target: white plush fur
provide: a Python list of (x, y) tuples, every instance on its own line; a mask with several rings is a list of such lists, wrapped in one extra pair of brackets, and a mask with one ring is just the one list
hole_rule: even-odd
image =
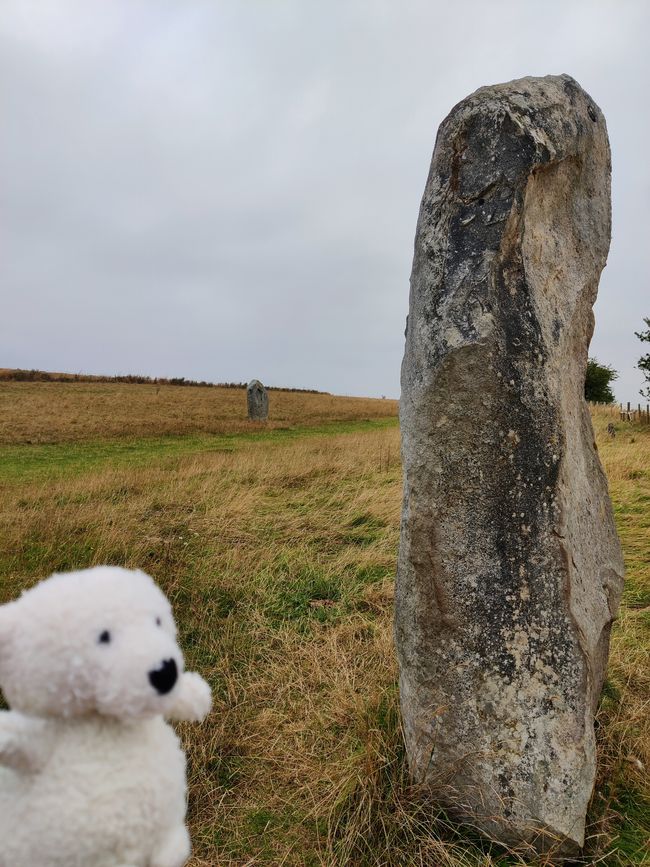
[[(145, 573), (107, 566), (78, 572), (53, 575), (0, 609), (0, 686), (11, 709), (0, 713), (0, 867), (183, 867), (190, 854), (190, 841), (185, 825), (186, 799), (185, 759), (175, 732), (163, 719), (200, 720), (210, 711), (210, 688), (198, 674), (185, 673), (169, 601)], [(162, 688), (156, 675), (166, 660), (169, 672), (172, 659), (179, 674), (175, 684), (171, 675)]]

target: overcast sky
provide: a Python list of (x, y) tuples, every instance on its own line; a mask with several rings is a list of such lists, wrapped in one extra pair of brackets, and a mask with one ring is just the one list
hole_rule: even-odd
[(596, 331), (590, 353), (620, 370), (617, 398), (637, 402), (642, 378), (634, 366), (644, 347), (633, 335), (650, 313), (650, 182), (648, 93), (650, 4), (644, 0), (490, 0), (391, 0), (2, 0), (0, 7), (0, 275), (3, 302), (0, 324), (0, 366), (98, 373), (138, 373), (226, 381), (259, 378), (269, 384), (309, 387), (347, 394), (397, 396), (415, 225), (438, 124), (455, 103), (479, 86), (531, 74), (571, 73), (606, 113), (613, 154), (613, 241), (596, 308)]

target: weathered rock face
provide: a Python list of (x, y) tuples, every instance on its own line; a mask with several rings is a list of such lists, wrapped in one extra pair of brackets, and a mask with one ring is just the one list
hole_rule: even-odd
[(249, 382), (247, 388), (247, 403), (249, 420), (256, 421), (265, 421), (268, 417), (268, 395), (267, 391), (261, 382), (255, 379)]
[(569, 853), (583, 844), (585, 814), (595, 775), (594, 717), (606, 666), (610, 629), (621, 595), (623, 566), (605, 479), (599, 460), (583, 388), (599, 276), (606, 260), (610, 236), (610, 154), (604, 118), (596, 105), (571, 77), (528, 78), (479, 90), (455, 107), (440, 127), (418, 221), (402, 379), (401, 421), (405, 478), (395, 628), (407, 752), (412, 772), (458, 815), (501, 841)]

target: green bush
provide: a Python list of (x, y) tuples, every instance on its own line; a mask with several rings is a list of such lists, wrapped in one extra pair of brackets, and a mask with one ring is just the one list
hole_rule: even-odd
[(615, 399), (610, 383), (618, 378), (618, 372), (608, 365), (602, 365), (593, 357), (588, 360), (584, 391), (586, 400), (595, 403), (613, 403)]
[[(646, 387), (640, 390), (641, 395), (647, 398), (650, 398), (650, 352), (640, 358), (637, 364), (637, 366), (644, 376), (646, 381)], [(650, 318), (644, 318), (644, 322), (648, 327), (646, 331), (639, 332), (635, 332), (635, 334), (641, 341), (650, 343)]]

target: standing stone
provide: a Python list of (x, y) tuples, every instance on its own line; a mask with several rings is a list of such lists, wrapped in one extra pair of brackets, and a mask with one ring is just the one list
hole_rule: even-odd
[(268, 392), (259, 380), (254, 379), (249, 382), (247, 388), (247, 396), (248, 416), (250, 421), (266, 421), (268, 417)]
[(610, 153), (604, 118), (598, 107), (570, 76), (525, 79), (481, 89), (457, 105), (440, 126), (417, 226), (402, 381), (401, 422), (405, 483), (397, 584), (395, 629), (407, 753), (411, 770), (453, 814), (501, 842), (569, 854), (583, 844), (585, 816), (595, 777), (594, 716), (606, 668), (610, 631), (622, 590), (623, 562), (583, 389), (599, 276), (606, 260), (610, 237)]

